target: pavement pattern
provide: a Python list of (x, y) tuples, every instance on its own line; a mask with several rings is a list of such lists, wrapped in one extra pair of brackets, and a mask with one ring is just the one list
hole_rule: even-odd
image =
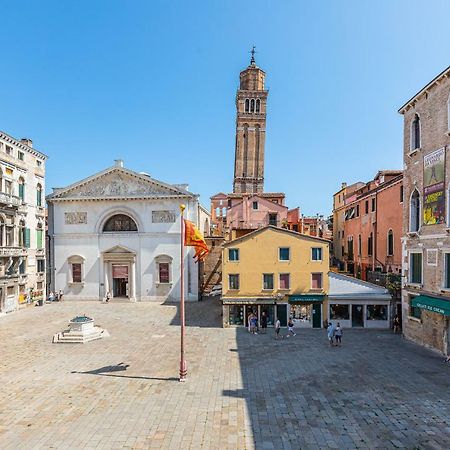
[[(188, 382), (178, 383), (179, 355), (178, 306), (171, 304), (133, 303), (64, 302), (26, 309), (0, 318), (0, 449), (333, 449), (374, 448), (443, 449), (450, 448), (450, 365), (444, 364), (441, 356), (410, 343), (389, 331), (345, 330), (342, 348), (329, 348), (324, 330), (300, 330), (297, 336), (277, 341), (270, 329), (267, 335), (251, 335), (244, 328), (221, 329), (220, 303), (215, 299), (187, 305), (187, 340)], [(93, 317), (97, 324), (107, 329), (112, 337), (84, 344), (51, 344), (52, 335), (66, 328), (69, 318), (84, 313)]]

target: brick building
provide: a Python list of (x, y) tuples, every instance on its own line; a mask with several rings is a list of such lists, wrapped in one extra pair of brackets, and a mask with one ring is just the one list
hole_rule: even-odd
[[(333, 212), (334, 216), (338, 218), (334, 238), (337, 243), (335, 247), (335, 261), (340, 268), (361, 279), (367, 280), (369, 272), (393, 273), (401, 274), (401, 266), (402, 204), (403, 202), (402, 171), (384, 170), (377, 173), (374, 179), (364, 184), (359, 182), (346, 189), (346, 185), (334, 196), (335, 208)], [(338, 219), (343, 212), (343, 222)], [(341, 196), (340, 201), (335, 198)]]
[(321, 237), (327, 239), (332, 240), (332, 232), (329, 227), (329, 221), (321, 215), (311, 216), (306, 216), (300, 213), (300, 207), (288, 210), (287, 220), (287, 224), (282, 224), (290, 230), (299, 232), (303, 234), (315, 237)]
[(450, 67), (448, 67), (403, 105), (398, 112), (404, 116), (404, 189), (403, 228), (403, 261), (404, 283), (402, 292), (403, 330), (405, 337), (426, 346), (434, 348), (446, 354), (450, 353), (450, 216), (450, 193), (449, 189), (450, 167), (447, 154), (450, 146)]

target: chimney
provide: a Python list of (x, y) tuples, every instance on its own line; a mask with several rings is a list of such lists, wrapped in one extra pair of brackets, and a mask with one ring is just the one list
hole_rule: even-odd
[(341, 189), (343, 189), (347, 187), (347, 183), (346, 182), (342, 182)]
[(20, 140), (23, 144), (27, 145), (27, 146), (32, 148), (33, 147), (33, 143), (31, 139), (27, 138), (23, 138)]
[(115, 164), (114, 163), (115, 167), (118, 167), (123, 168), (124, 164), (124, 161), (121, 159), (118, 159), (114, 160)]

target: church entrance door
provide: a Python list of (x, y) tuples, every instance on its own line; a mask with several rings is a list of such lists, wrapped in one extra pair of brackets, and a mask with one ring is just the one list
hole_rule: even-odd
[(118, 265), (112, 264), (113, 280), (113, 297), (117, 298), (118, 297), (124, 297), (129, 298), (128, 285), (128, 265)]

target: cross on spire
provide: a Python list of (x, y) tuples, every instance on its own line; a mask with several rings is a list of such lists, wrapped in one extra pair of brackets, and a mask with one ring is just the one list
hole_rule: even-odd
[(251, 65), (255, 65), (256, 64), (255, 61), (255, 57), (254, 57), (256, 52), (255, 48), (256, 48), (253, 44), (252, 49), (250, 52), (252, 56), (251, 55), (251, 59), (250, 63)]

